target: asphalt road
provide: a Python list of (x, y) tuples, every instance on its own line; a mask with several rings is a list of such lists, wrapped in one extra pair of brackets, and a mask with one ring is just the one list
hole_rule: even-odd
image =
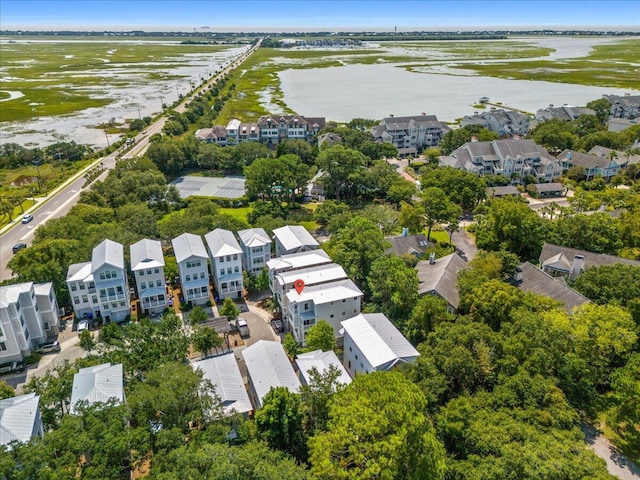
[[(76, 179), (42, 199), (37, 199), (37, 204), (26, 212), (33, 214), (33, 220), (27, 224), (20, 224), (21, 216), (14, 220), (0, 237), (0, 281), (11, 278), (13, 273), (6, 267), (13, 254), (12, 248), (16, 243), (23, 243), (31, 245), (36, 228), (51, 219), (63, 217), (77, 203), (85, 183), (84, 172), (101, 164), (105, 167), (105, 171), (95, 181), (102, 181), (116, 164), (116, 152), (98, 160), (78, 175)], [(128, 150), (121, 158), (128, 158), (143, 155), (148, 146), (150, 137), (157, 133), (161, 133), (163, 126), (167, 120), (167, 116), (163, 116), (135, 138), (135, 145)], [(260, 42), (238, 58), (233, 60), (218, 74), (214, 76), (204, 85), (194, 92), (193, 96), (217, 82), (219, 78), (239, 66), (260, 46)], [(175, 110), (180, 113), (184, 112), (192, 96), (188, 96)]]
[(609, 473), (623, 480), (640, 480), (640, 468), (623, 455), (598, 431), (590, 425), (582, 424), (581, 428), (585, 436), (585, 441), (589, 444), (596, 454), (606, 462)]

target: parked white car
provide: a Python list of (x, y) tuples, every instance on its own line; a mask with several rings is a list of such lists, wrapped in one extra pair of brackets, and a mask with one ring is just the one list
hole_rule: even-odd
[(81, 332), (84, 330), (88, 330), (89, 328), (89, 320), (80, 320), (82, 321), (78, 322), (78, 326), (77, 330), (79, 334)]

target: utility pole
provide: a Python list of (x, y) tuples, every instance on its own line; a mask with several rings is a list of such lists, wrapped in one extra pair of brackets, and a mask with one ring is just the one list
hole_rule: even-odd
[(38, 189), (38, 193), (42, 192), (41, 191), (41, 180), (39, 171), (39, 167), (40, 161), (38, 160), (34, 160), (32, 163), (36, 166), (37, 172)]
[(104, 131), (107, 142), (107, 148), (110, 148), (110, 144), (106, 128), (106, 125), (103, 125), (103, 131)]
[(140, 110), (140, 106), (138, 105), (137, 107), (140, 121), (142, 119)]

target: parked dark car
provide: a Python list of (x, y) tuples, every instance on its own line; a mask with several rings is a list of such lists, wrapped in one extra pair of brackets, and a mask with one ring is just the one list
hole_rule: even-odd
[(6, 363), (0, 364), (0, 375), (9, 373), (20, 372), (24, 370), (25, 366), (23, 362), (10, 362)]
[(272, 326), (275, 332), (278, 333), (282, 331), (283, 327), (282, 322), (279, 320), (272, 320)]
[(23, 249), (28, 247), (27, 246), (26, 243), (18, 243), (14, 245), (12, 249), (14, 254)]

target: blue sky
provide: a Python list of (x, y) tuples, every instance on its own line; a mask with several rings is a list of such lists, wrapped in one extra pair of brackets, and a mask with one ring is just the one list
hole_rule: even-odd
[(442, 30), (484, 27), (559, 27), (580, 28), (621, 26), (640, 31), (640, 0), (385, 0), (260, 0), (188, 0), (182, 1), (160, 0), (0, 0), (0, 29), (18, 29), (67, 28), (93, 30), (112, 29), (160, 30), (177, 29), (191, 31), (207, 25), (212, 30), (254, 30), (302, 31), (317, 29), (392, 30), (395, 26), (400, 30)]

